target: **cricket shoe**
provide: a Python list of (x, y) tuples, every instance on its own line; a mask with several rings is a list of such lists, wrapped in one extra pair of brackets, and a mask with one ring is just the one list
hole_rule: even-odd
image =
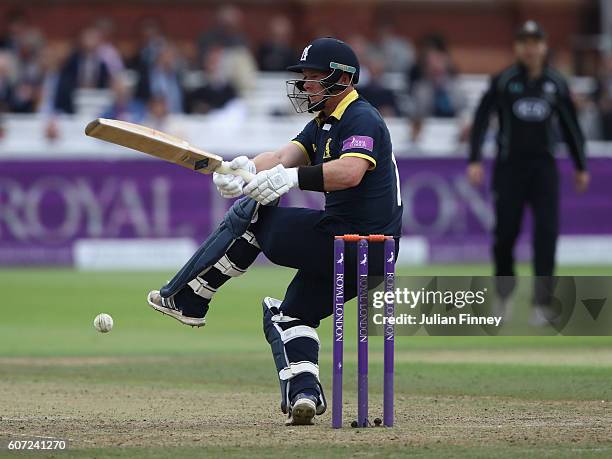
[(560, 317), (550, 306), (543, 305), (539, 305), (535, 304), (532, 309), (531, 315), (529, 321), (529, 325), (533, 327), (544, 327), (556, 324)]
[(154, 309), (177, 320), (183, 324), (195, 327), (200, 327), (204, 326), (206, 322), (204, 317), (191, 317), (184, 315), (182, 310), (176, 304), (173, 298), (163, 298), (158, 290), (154, 290), (148, 293), (147, 300), (150, 306)]
[(494, 302), (491, 312), (493, 316), (501, 317), (503, 322), (507, 322), (511, 319), (513, 310), (513, 300), (509, 297), (497, 297)]
[(295, 397), (288, 414), (288, 418), (284, 425), (290, 426), (301, 425), (312, 425), (315, 424), (313, 420), (316, 414), (317, 398), (314, 396), (301, 393)]

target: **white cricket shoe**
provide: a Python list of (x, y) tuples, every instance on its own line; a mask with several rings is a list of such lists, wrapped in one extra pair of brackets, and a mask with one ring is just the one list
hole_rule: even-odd
[(295, 398), (294, 402), (291, 407), (288, 418), (284, 425), (290, 426), (295, 425), (313, 425), (316, 412), (316, 398), (305, 394), (298, 394)]
[(192, 317), (184, 316), (180, 308), (177, 306), (172, 298), (165, 298), (161, 297), (160, 292), (156, 290), (154, 290), (148, 293), (147, 301), (152, 308), (179, 321), (183, 324), (195, 327), (201, 327), (205, 325), (205, 318)]

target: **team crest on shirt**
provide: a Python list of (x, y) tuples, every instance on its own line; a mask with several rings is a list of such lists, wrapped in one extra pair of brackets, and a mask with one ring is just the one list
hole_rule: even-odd
[(332, 139), (330, 138), (328, 138), (326, 142), (325, 147), (323, 158), (323, 159), (327, 159), (331, 158), (330, 145)]

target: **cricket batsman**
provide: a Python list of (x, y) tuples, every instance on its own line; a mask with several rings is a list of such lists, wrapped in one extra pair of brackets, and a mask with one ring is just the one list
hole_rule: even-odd
[[(247, 185), (241, 177), (214, 173), (213, 180), (221, 196), (227, 198), (246, 197), (236, 201), (219, 228), (170, 282), (159, 291), (149, 292), (148, 302), (155, 309), (191, 326), (203, 326), (212, 296), (228, 279), (242, 275), (261, 251), (273, 263), (298, 270), (282, 299), (263, 298), (263, 328), (274, 358), (281, 389), (281, 410), (288, 415), (286, 425), (308, 425), (326, 410), (326, 403), (319, 377), (319, 338), (316, 330), (321, 320), (333, 314), (333, 236), (350, 233), (391, 235), (395, 237), (397, 254), (401, 232), (402, 210), (398, 172), (393, 155), (389, 131), (379, 112), (358, 94), (355, 87), (359, 80), (360, 65), (354, 52), (347, 44), (334, 38), (318, 38), (304, 48), (299, 62), (287, 70), (301, 74), (301, 78), (286, 81), (288, 97), (298, 113), (308, 112), (317, 114), (294, 139), (276, 151), (262, 153), (251, 159), (241, 155), (230, 162), (231, 168), (245, 170), (257, 175)], [(325, 210), (278, 207), (279, 198), (293, 188), (325, 194)], [(356, 296), (356, 249), (348, 245), (346, 253), (345, 291), (347, 300)], [(370, 276), (383, 276), (383, 244), (371, 244), (370, 249)]]

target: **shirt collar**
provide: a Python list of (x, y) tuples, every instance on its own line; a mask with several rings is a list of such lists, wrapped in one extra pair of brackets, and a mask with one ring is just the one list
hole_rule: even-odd
[[(355, 89), (353, 89), (340, 101), (332, 113), (328, 118), (332, 117), (339, 121), (349, 105), (353, 102), (358, 99), (359, 95)], [(320, 114), (315, 118), (320, 121), (325, 121)]]

